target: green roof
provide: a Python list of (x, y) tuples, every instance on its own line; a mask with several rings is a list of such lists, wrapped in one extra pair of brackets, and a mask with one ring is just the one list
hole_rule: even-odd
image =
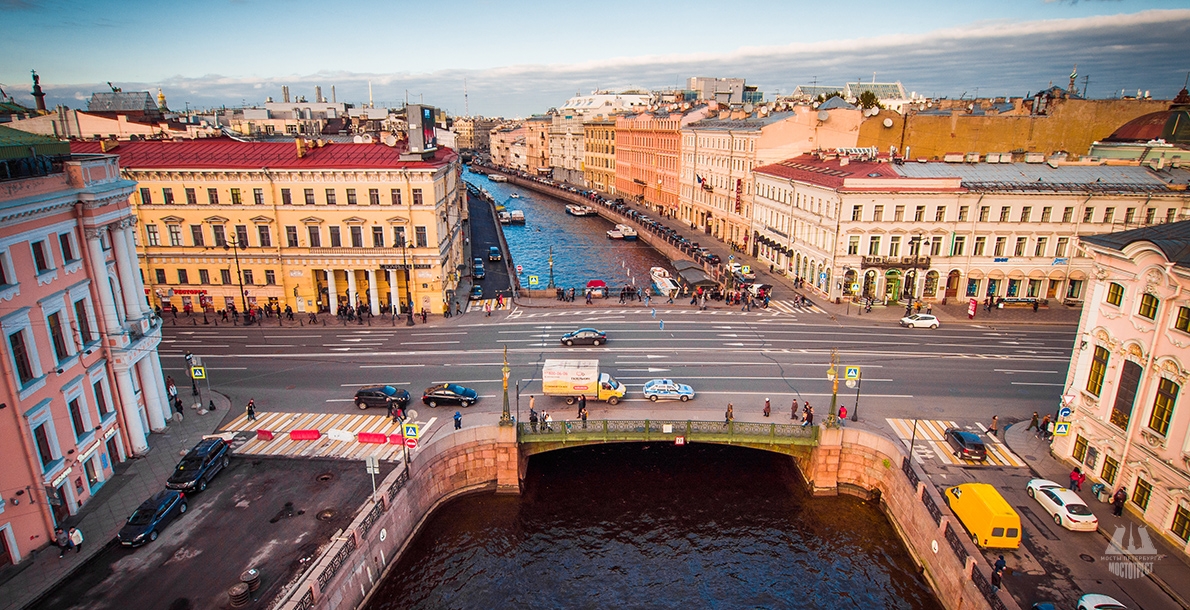
[(0, 126), (0, 159), (14, 159), (27, 158), (36, 155), (70, 155), (70, 143), (50, 137)]

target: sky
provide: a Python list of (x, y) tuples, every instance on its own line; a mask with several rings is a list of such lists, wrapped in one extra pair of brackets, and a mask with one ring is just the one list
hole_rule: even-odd
[(282, 85), (312, 100), (317, 84), (329, 100), (333, 85), (338, 102), (367, 103), (370, 83), (376, 106), (397, 105), (406, 100), (439, 106), (454, 115), (524, 116), (562, 105), (568, 97), (598, 89), (681, 87), (689, 76), (742, 77), (771, 99), (802, 84), (839, 85), (858, 80), (901, 81), (907, 90), (934, 97), (1022, 96), (1054, 84), (1065, 87), (1076, 64), (1079, 84), (1094, 99), (1148, 91), (1156, 98), (1171, 99), (1184, 84), (1190, 69), (1190, 2), (1183, 0), (920, 0), (914, 2), (730, 1), (688, 0), (681, 2), (617, 0), (576, 4), (522, 0), (460, 0), (450, 3), (396, 0), (217, 0), (199, 3), (164, 3), (141, 0), (0, 0), (0, 88), (24, 105), (32, 106), (30, 69), (37, 69), (49, 104), (84, 109), (92, 91), (108, 91), (108, 81), (126, 91), (163, 89), (172, 109), (262, 104), (268, 96), (280, 101)]

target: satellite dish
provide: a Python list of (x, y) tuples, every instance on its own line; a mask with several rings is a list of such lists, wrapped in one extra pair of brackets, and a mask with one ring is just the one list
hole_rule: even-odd
[(882, 123), (885, 128), (891, 128), (893, 125), (893, 120), (890, 118), (885, 118)]
[(751, 114), (754, 110), (754, 106), (750, 103), (746, 103), (743, 107), (743, 111), (747, 114)]
[(826, 122), (829, 118), (830, 115), (828, 111), (824, 110), (820, 110), (817, 115), (817, 119), (822, 122)]
[(359, 135), (357, 135), (353, 137), (353, 143), (359, 144), (363, 143), (363, 137)]
[(397, 139), (393, 135), (389, 134), (384, 137), (384, 144), (390, 147), (395, 147), (397, 143)]
[(362, 136), (362, 142), (366, 144), (370, 144), (374, 142), (373, 138), (370, 134), (366, 134)]

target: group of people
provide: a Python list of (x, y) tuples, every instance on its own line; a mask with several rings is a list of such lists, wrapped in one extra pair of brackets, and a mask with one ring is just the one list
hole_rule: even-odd
[(84, 539), (80, 530), (75, 527), (71, 527), (67, 532), (60, 528), (56, 529), (54, 544), (60, 548), (60, 559), (64, 556), (66, 552), (72, 549), (77, 553), (81, 551), (81, 546)]
[(566, 302), (573, 302), (575, 299), (575, 288), (570, 288), (568, 289), (559, 287), (555, 289), (555, 296), (556, 300)]
[(1036, 436), (1041, 439), (1047, 441), (1053, 438), (1054, 425), (1049, 414), (1045, 415), (1039, 422), (1039, 417), (1038, 412), (1034, 411), (1030, 423), (1026, 430), (1027, 431), (1036, 429)]

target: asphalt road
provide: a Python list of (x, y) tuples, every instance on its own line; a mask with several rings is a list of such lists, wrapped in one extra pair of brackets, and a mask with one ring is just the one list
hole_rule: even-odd
[[(483, 261), (486, 274), (485, 279), (474, 282), (484, 288), (483, 298), (495, 298), (498, 291), (506, 297), (510, 294), (510, 281), (508, 270), (509, 253), (504, 250), (498, 235), (498, 226), (492, 216), (490, 204), (482, 200), (468, 195), (471, 232), (471, 249), (473, 258), (478, 257)], [(488, 255), (491, 246), (501, 247), (502, 261), (490, 261)], [(471, 268), (475, 267), (468, 261)]]
[[(522, 411), (527, 412), (528, 394), (540, 394), (540, 363), (547, 358), (593, 358), (629, 388), (628, 400), (615, 407), (589, 403), (590, 418), (676, 417), (719, 420), (728, 402), (734, 403), (736, 419), (761, 421), (764, 398), (771, 398), (775, 413), (787, 413), (791, 399), (809, 400), (823, 418), (830, 402), (831, 384), (826, 378), (831, 348), (838, 348), (840, 364), (862, 367), (858, 417), (866, 425), (889, 430), (884, 418), (926, 418), (988, 423), (995, 413), (1003, 424), (1055, 409), (1061, 394), (1074, 337), (1074, 327), (1019, 326), (1015, 328), (950, 325), (934, 330), (901, 328), (894, 323), (832, 322), (820, 314), (782, 315), (655, 309), (655, 313), (640, 306), (628, 309), (568, 311), (517, 308), (487, 316), (471, 314), (408, 327), (375, 317), (372, 326), (242, 327), (166, 327), (160, 352), (166, 373), (185, 380), (183, 356), (187, 350), (204, 359), (212, 387), (229, 395), (236, 406), (254, 398), (259, 410), (307, 412), (352, 412), (354, 391), (364, 385), (389, 384), (408, 389), (416, 402), (422, 390), (433, 383), (454, 382), (477, 389), (482, 399), (465, 414), (491, 416), (500, 412), (502, 349), (507, 346), (513, 389), (519, 380)], [(667, 376), (693, 386), (698, 395), (690, 403), (648, 403), (639, 394), (645, 380)], [(566, 348), (558, 343), (561, 334), (588, 325), (609, 332), (610, 346)], [(839, 402), (854, 410), (856, 391), (840, 384)], [(567, 409), (560, 399), (538, 398), (538, 409)], [(440, 409), (440, 422), (453, 413)]]

